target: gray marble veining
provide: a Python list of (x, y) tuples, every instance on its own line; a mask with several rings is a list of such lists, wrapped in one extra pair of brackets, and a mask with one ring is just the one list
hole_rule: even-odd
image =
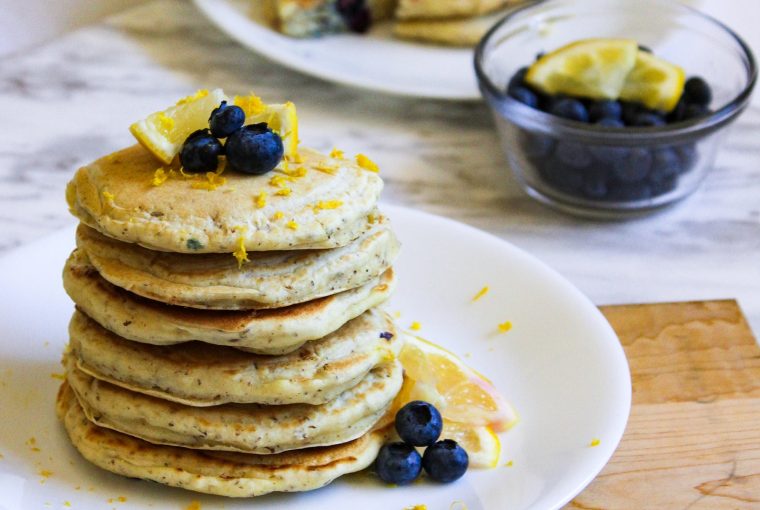
[(508, 174), (489, 115), (483, 105), (429, 101), (373, 94), (327, 83), (287, 70), (242, 48), (212, 26), (188, 2), (159, 0), (133, 9), (124, 14), (76, 32), (40, 48), (0, 61), (0, 110), (4, 125), (0, 151), (0, 252), (28, 242), (73, 221), (67, 213), (63, 195), (64, 185), (79, 165), (134, 142), (126, 128), (131, 122), (199, 88), (222, 87), (233, 94), (254, 90), (272, 103), (291, 98), (297, 102), (303, 142), (322, 150), (336, 146), (349, 152), (365, 152), (379, 163), (387, 184), (384, 200), (440, 214), (474, 225), (520, 246), (558, 270), (598, 304), (693, 299), (738, 298), (756, 332), (760, 330), (760, 110), (756, 103), (744, 114), (724, 140), (714, 169), (698, 193), (679, 205), (645, 218), (621, 223), (583, 221), (551, 211), (524, 195)]

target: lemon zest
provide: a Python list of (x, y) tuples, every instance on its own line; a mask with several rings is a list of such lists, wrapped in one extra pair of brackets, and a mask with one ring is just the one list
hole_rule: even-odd
[(510, 460), (504, 464), (504, 467), (513, 467), (514, 465), (514, 464), (513, 460)]
[(369, 215), (368, 213), (367, 219), (368, 223), (372, 224), (376, 223), (377, 219), (376, 215), (374, 213), (370, 213)]
[(237, 241), (238, 247), (232, 254), (238, 262), (239, 269), (242, 268), (243, 264), (249, 261), (245, 245), (245, 235), (247, 231), (247, 227), (242, 226), (240, 227), (235, 227), (235, 230), (239, 230), (241, 233)]
[(357, 164), (362, 168), (366, 170), (371, 172), (378, 173), (379, 169), (378, 165), (375, 163), (364, 154), (357, 154), (355, 159)]
[(155, 170), (153, 178), (151, 182), (153, 186), (159, 186), (165, 182), (169, 178), (169, 174), (165, 170), (164, 168), (159, 168)]
[(256, 196), (255, 201), (256, 206), (260, 209), (265, 207), (267, 202), (266, 200), (267, 194), (266, 192), (262, 191)]
[(326, 164), (326, 163), (322, 162), (317, 164), (314, 168), (319, 171), (327, 174), (334, 175), (336, 174), (337, 168), (336, 166)]
[(334, 159), (338, 159), (340, 160), (344, 159), (345, 155), (345, 152), (339, 149), (335, 148), (333, 148), (330, 154), (330, 157)]
[(589, 445), (591, 447), (595, 447), (599, 445), (600, 445), (601, 441), (597, 438), (593, 438)]
[(410, 331), (411, 330), (414, 331), (418, 331), (421, 329), (421, 325), (419, 322), (415, 321), (409, 326)]
[(297, 230), (299, 227), (298, 223), (292, 220), (286, 224), (287, 228), (288, 228), (292, 230)]
[(206, 172), (206, 181), (201, 181), (193, 182), (190, 186), (194, 189), (204, 189), (210, 191), (214, 190), (220, 186), (226, 184), (227, 180), (225, 177), (221, 177), (219, 172)]
[(55, 373), (51, 373), (50, 376), (51, 378), (59, 380), (65, 380), (65, 375), (63, 374)]
[(276, 187), (282, 188), (286, 187), (287, 182), (290, 180), (288, 177), (281, 175), (275, 175), (269, 179), (269, 185)]
[(473, 302), (477, 301), (487, 294), (489, 290), (489, 286), (484, 286), (472, 299)]
[(328, 201), (318, 201), (314, 206), (314, 210), (329, 210), (336, 209), (340, 208), (344, 203), (340, 200), (330, 200)]
[(284, 213), (280, 211), (276, 211), (272, 217), (273, 220), (278, 220), (283, 218), (284, 217)]
[(177, 101), (175, 105), (180, 105), (192, 102), (204, 97), (206, 97), (209, 93), (208, 89), (199, 89), (195, 94), (184, 97)]
[(198, 501), (194, 500), (187, 506), (185, 510), (201, 510), (201, 503)]
[(235, 96), (232, 103), (242, 108), (247, 116), (251, 116), (261, 114), (266, 108), (266, 106), (259, 96), (252, 93), (247, 96)]
[(291, 189), (286, 187), (287, 188), (282, 188), (275, 192), (275, 195), (280, 196), (288, 196), (290, 195), (292, 191)]
[(506, 321), (503, 323), (498, 324), (498, 328), (500, 332), (505, 333), (511, 330), (512, 328), (512, 324), (510, 321)]
[(160, 112), (157, 118), (160, 129), (166, 133), (170, 132), (174, 128), (175, 124), (175, 120), (164, 113)]
[(303, 163), (303, 157), (300, 153), (296, 153), (292, 155), (285, 155), (285, 159), (289, 162), (295, 163), (298, 164)]
[(305, 177), (308, 172), (306, 168), (301, 166), (293, 170), (287, 169), (283, 171), (286, 175), (292, 178), (293, 180)]

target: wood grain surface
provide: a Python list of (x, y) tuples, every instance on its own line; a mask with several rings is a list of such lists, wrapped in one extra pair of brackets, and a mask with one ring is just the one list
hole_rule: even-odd
[(620, 337), (630, 364), (633, 388), (633, 406), (625, 434), (614, 456), (602, 472), (584, 491), (565, 507), (569, 509), (760, 509), (760, 349), (737, 303), (732, 300), (719, 301), (613, 306), (600, 308)]

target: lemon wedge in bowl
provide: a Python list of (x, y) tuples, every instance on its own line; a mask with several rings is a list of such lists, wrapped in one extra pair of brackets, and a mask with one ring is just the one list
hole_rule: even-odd
[(620, 99), (628, 101), (640, 103), (650, 109), (668, 112), (672, 111), (678, 102), (684, 90), (685, 78), (685, 71), (680, 67), (670, 63), (650, 53), (639, 50), (634, 67), (628, 75), (620, 94)]
[(525, 81), (534, 88), (549, 95), (565, 95), (595, 99), (618, 99), (629, 74), (634, 68), (638, 52), (637, 42), (629, 39), (586, 39), (571, 43), (543, 56), (531, 65), (525, 77)]
[(413, 335), (405, 335), (405, 345), (398, 357), (404, 368), (405, 379), (401, 389), (383, 422), (391, 421), (399, 409), (408, 402), (418, 399), (433, 404), (442, 415), (444, 424), (441, 438), (455, 439), (468, 453), (471, 467), (494, 468), (498, 463), (501, 446), (496, 432), (506, 431), (519, 421), (516, 412), (487, 379), (468, 366), (454, 354), (433, 343)]
[(208, 121), (211, 111), (218, 106), (225, 97), (222, 89), (215, 89), (211, 91), (201, 89), (194, 95), (180, 100), (175, 105), (158, 112), (154, 113), (130, 126), (130, 131), (141, 145), (142, 145), (157, 158), (166, 164), (170, 164), (186, 139), (194, 131), (208, 127)]

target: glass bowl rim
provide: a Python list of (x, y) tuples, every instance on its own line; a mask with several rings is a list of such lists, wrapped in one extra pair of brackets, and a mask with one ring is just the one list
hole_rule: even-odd
[(483, 95), (489, 94), (499, 101), (504, 101), (509, 109), (535, 126), (551, 124), (554, 134), (566, 134), (573, 138), (581, 138), (596, 137), (608, 143), (626, 141), (630, 143), (649, 141), (658, 138), (688, 138), (706, 131), (711, 132), (718, 129), (732, 120), (746, 107), (758, 77), (757, 63), (750, 47), (740, 36), (724, 23), (697, 9), (672, 0), (655, 0), (683, 10), (699, 17), (727, 33), (737, 44), (746, 59), (747, 83), (737, 96), (720, 108), (706, 116), (657, 127), (629, 127), (617, 130), (560, 118), (525, 105), (508, 95), (506, 91), (496, 86), (483, 68), (485, 50), (495, 34), (515, 17), (544, 4), (556, 2), (560, 0), (537, 0), (512, 10), (492, 27), (479, 42), (474, 52), (474, 65), (477, 78)]

